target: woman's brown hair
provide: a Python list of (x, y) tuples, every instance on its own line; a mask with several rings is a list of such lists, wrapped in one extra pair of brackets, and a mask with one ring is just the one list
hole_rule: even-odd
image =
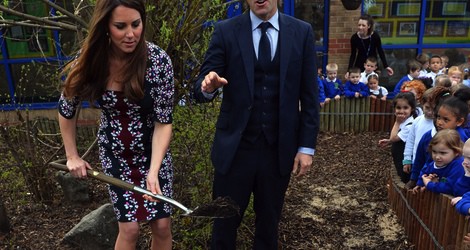
[[(84, 41), (78, 56), (73, 61), (68, 63), (62, 72), (66, 77), (63, 87), (63, 93), (66, 98), (72, 98), (77, 97), (81, 100), (86, 100), (92, 103), (100, 98), (106, 89), (107, 82), (109, 78), (109, 60), (111, 47), (108, 35), (109, 20), (114, 9), (120, 5), (137, 10), (140, 14), (143, 27), (142, 34), (145, 34), (146, 16), (144, 0), (97, 0), (93, 15), (90, 22), (89, 33)], [(145, 39), (141, 38), (138, 43), (135, 50), (128, 55), (127, 62), (122, 70), (123, 76), (121, 80), (124, 86), (123, 91), (125, 96), (134, 101), (143, 98), (144, 93), (143, 88), (147, 55), (147, 48)]]

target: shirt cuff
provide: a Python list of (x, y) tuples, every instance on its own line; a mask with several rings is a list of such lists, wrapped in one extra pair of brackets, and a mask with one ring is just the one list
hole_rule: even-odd
[(311, 155), (313, 156), (315, 152), (315, 149), (311, 148), (303, 147), (299, 147), (298, 150), (298, 152), (305, 154)]
[(218, 92), (218, 89), (214, 90), (213, 92), (209, 93), (202, 91), (203, 96), (208, 99), (212, 99)]

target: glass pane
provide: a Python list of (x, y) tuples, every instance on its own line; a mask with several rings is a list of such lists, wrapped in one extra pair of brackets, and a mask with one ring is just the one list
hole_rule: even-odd
[(419, 32), (419, 18), (421, 10), (421, 0), (378, 0), (376, 1), (365, 1), (364, 6), (365, 13), (372, 15), (375, 21), (375, 31), (378, 32), (382, 39), (382, 43), (386, 45), (391, 44), (395, 45), (402, 44), (416, 44)]
[(454, 0), (450, 1), (446, 0), (427, 0), (426, 17), (424, 31), (424, 44), (431, 44), (467, 43), (470, 39), (470, 34), (469, 30), (470, 24), (470, 2), (467, 0)]
[(294, 13), (296, 17), (305, 21), (309, 23), (313, 26), (315, 34), (315, 42), (316, 46), (323, 46), (324, 30), (325, 12), (324, 5), (324, 0), (300, 0), (295, 2), (295, 8)]
[(386, 71), (382, 71), (380, 74), (380, 85), (386, 88), (390, 91), (394, 91), (393, 90), (395, 86), (402, 78), (408, 74), (406, 67), (408, 60), (415, 58), (417, 51), (414, 49), (395, 49), (391, 50), (385, 50), (386, 58), (389, 65), (394, 71), (394, 75), (390, 76), (389, 77)]
[(11, 67), (14, 81), (16, 85), (16, 102), (20, 104), (30, 103), (51, 102), (56, 101), (59, 96), (58, 85), (59, 83), (57, 73), (56, 74), (58, 66), (44, 63), (30, 63), (26, 64), (12, 64)]

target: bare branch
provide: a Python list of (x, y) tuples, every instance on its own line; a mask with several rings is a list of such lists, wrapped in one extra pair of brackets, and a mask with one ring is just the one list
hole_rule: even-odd
[(22, 26), (24, 26), (37, 28), (41, 28), (55, 30), (64, 30), (64, 28), (57, 26), (53, 26), (43, 25), (27, 22), (23, 21), (9, 20), (0, 20), (0, 27)]
[(63, 14), (71, 18), (81, 25), (83, 27), (86, 29), (87, 29), (88, 25), (85, 21), (77, 16), (56, 4), (48, 0), (40, 0), (55, 9), (59, 11)]
[[(71, 25), (59, 22), (57, 22), (51, 21), (47, 19), (26, 14), (16, 11), (6, 7), (5, 6), (0, 4), (0, 10), (7, 13), (17, 16), (25, 20), (30, 20), (35, 21), (42, 24), (47, 24), (49, 25), (62, 27), (62, 28), (74, 31), (78, 31), (80, 30), (78, 26)], [(85, 29), (81, 29), (85, 31), (87, 30)]]

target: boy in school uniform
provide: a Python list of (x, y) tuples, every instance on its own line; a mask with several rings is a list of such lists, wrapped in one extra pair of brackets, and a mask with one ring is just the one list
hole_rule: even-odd
[(355, 67), (354, 67), (349, 70), (349, 80), (345, 83), (344, 92), (346, 97), (351, 98), (357, 98), (368, 97), (369, 95), (369, 90), (368, 86), (364, 83), (360, 81), (360, 74), (361, 72), (359, 68)]
[(377, 60), (375, 57), (371, 56), (367, 58), (365, 63), (364, 64), (364, 68), (365, 70), (361, 73), (360, 82), (366, 83), (367, 85), (368, 76), (372, 74), (373, 73), (378, 74), (374, 71), (377, 69)]
[(331, 99), (338, 100), (344, 95), (344, 87), (340, 79), (337, 78), (338, 65), (335, 63), (329, 63), (326, 67), (326, 78), (323, 79), (323, 84), (325, 91), (325, 102), (328, 103)]
[(407, 64), (407, 72), (409, 73), (402, 78), (400, 80), (395, 86), (394, 90), (387, 95), (387, 99), (393, 99), (401, 90), (401, 88), (404, 82), (410, 81), (416, 79), (420, 76), (420, 73), (422, 65), (417, 60), (411, 59), (410, 59)]
[(440, 73), (442, 65), (442, 60), (440, 56), (436, 55), (435, 55), (431, 57), (429, 63), (430, 72), (427, 73), (426, 76), (432, 78), (433, 82), (433, 87), (434, 85), (434, 81), (437, 75)]

